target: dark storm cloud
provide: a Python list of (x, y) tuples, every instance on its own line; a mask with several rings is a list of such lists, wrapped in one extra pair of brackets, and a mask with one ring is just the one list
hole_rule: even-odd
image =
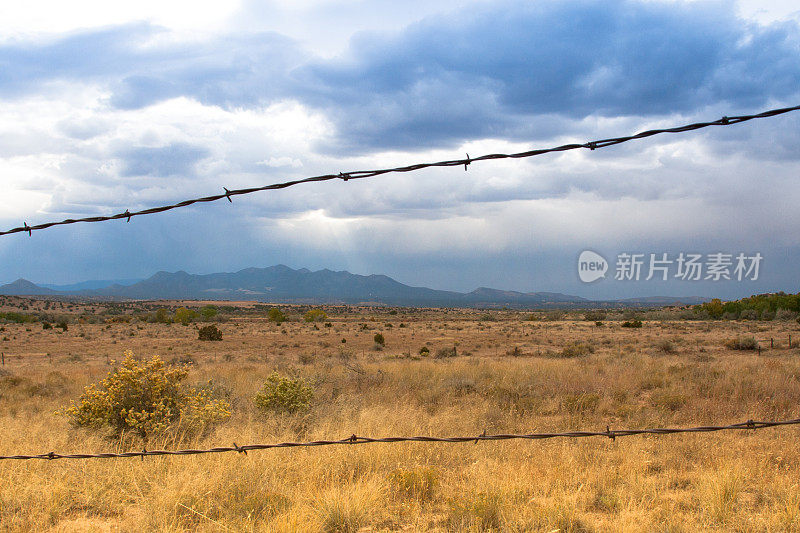
[(724, 4), (568, 2), (516, 2), (497, 4), (454, 17), (433, 17), (410, 27), (396, 36), (361, 34), (352, 40), (349, 58), (339, 61), (321, 61), (299, 70), (309, 101), (329, 110), (339, 126), (339, 147), (365, 146), (419, 148), (478, 137), (530, 138), (537, 126), (530, 118), (544, 113), (578, 118), (588, 116), (640, 116), (695, 112), (705, 106), (724, 102), (735, 108), (765, 105), (769, 100), (796, 97), (800, 87), (800, 32), (796, 24), (784, 23), (762, 28), (736, 18)]

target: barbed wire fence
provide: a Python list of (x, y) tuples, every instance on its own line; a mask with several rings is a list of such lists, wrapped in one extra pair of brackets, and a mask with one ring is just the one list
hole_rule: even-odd
[(489, 434), (485, 432), (476, 436), (462, 436), (444, 437), (424, 436), (402, 437), (404, 436), (373, 438), (354, 435), (340, 440), (323, 440), (300, 442), (286, 442), (266, 444), (237, 445), (234, 441), (233, 446), (202, 449), (164, 450), (148, 450), (113, 453), (84, 453), (62, 454), (53, 452), (31, 455), (0, 456), (0, 460), (32, 460), (129, 458), (159, 456), (174, 456), (237, 452), (246, 455), (248, 451), (282, 448), (314, 447), (382, 443), (401, 443), (406, 442), (429, 443), (477, 443), (485, 441), (529, 440), (541, 440), (559, 438), (573, 438), (604, 437), (613, 440), (619, 437), (639, 435), (666, 435), (686, 433), (705, 433), (738, 430), (754, 430), (800, 424), (800, 418), (781, 421), (749, 421), (727, 425), (690, 427), (686, 428), (618, 429), (608, 428), (604, 431), (580, 431), (555, 433), (505, 434)]
[(100, 222), (123, 219), (130, 221), (132, 217), (154, 214), (185, 207), (195, 204), (213, 202), (225, 199), (232, 203), (232, 197), (270, 190), (279, 190), (306, 183), (329, 181), (339, 179), (345, 181), (370, 178), (392, 173), (407, 173), (435, 167), (457, 167), (464, 166), (465, 171), (473, 163), (491, 160), (528, 158), (556, 152), (562, 152), (581, 149), (595, 150), (667, 133), (682, 133), (715, 126), (728, 126), (756, 119), (772, 117), (800, 110), (800, 105), (774, 109), (751, 115), (726, 116), (714, 121), (694, 123), (676, 127), (643, 131), (632, 135), (564, 145), (513, 153), (497, 153), (471, 157), (467, 153), (465, 158), (424, 163), (373, 170), (342, 172), (309, 177), (257, 187), (231, 190), (223, 187), (224, 193), (181, 201), (173, 204), (133, 211), (128, 210), (112, 215), (80, 218), (29, 225), (25, 221), (22, 226), (0, 232), (0, 236), (25, 232), (31, 235), (33, 231), (45, 229), (56, 226), (80, 223)]
[[(482, 434), (475, 436), (436, 437), (432, 436), (399, 436), (375, 438), (354, 435), (338, 440), (324, 440), (262, 444), (238, 445), (200, 449), (133, 451), (114, 453), (58, 453), (52, 452), (30, 455), (0, 455), (0, 460), (31, 460), (132, 458), (140, 457), (193, 455), (235, 452), (246, 455), (248, 451), (287, 448), (331, 446), (384, 443), (478, 443), (483, 441), (540, 440), (559, 438), (575, 438), (604, 437), (613, 440), (619, 437), (642, 435), (657, 436), (690, 433), (704, 433), (786, 427), (800, 424), (799, 418), (780, 421), (749, 421), (732, 424), (677, 428), (613, 429), (607, 426), (606, 431), (578, 431), (555, 433), (504, 434)], [(666, 133), (681, 133), (714, 126), (726, 126), (762, 118), (766, 118), (800, 110), (797, 106), (769, 110), (757, 114), (727, 117), (712, 121), (694, 123), (671, 128), (647, 130), (633, 135), (507, 154), (493, 154), (449, 160), (374, 170), (345, 172), (310, 177), (258, 187), (232, 190), (223, 187), (225, 193), (186, 200), (177, 203), (132, 212), (128, 210), (114, 215), (69, 219), (29, 226), (26, 221), (23, 226), (0, 232), (0, 236), (24, 232), (31, 235), (33, 231), (63, 225), (124, 219), (129, 222), (132, 217), (159, 213), (200, 203), (214, 202), (224, 198), (231, 202), (233, 196), (245, 195), (262, 191), (283, 189), (305, 183), (369, 178), (392, 173), (406, 173), (434, 167), (454, 167), (463, 165), (466, 171), (471, 163), (490, 160), (528, 158), (549, 153), (583, 149), (594, 150)]]

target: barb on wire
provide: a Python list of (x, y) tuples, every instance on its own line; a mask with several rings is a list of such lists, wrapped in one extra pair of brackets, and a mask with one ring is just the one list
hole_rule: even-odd
[(145, 209), (133, 212), (127, 211), (113, 215), (68, 219), (28, 226), (26, 222), (23, 226), (0, 232), (0, 236), (22, 232), (26, 232), (30, 235), (33, 230), (42, 230), (55, 226), (73, 224), (83, 222), (101, 222), (125, 218), (130, 221), (130, 217), (155, 214), (200, 203), (213, 202), (224, 198), (232, 202), (231, 196), (245, 195), (268, 190), (278, 190), (305, 183), (328, 181), (338, 179), (344, 180), (370, 178), (386, 174), (412, 172), (427, 168), (463, 166), (466, 170), (469, 165), (479, 161), (528, 158), (554, 152), (561, 152), (579, 149), (594, 150), (665, 133), (681, 133), (713, 126), (726, 126), (755, 119), (771, 117), (799, 110), (799, 106), (768, 110), (757, 114), (727, 117), (712, 121), (695, 123), (671, 128), (647, 130), (633, 135), (564, 145), (509, 154), (488, 154), (472, 158), (467, 154), (466, 159), (449, 160), (374, 170), (344, 172), (315, 176), (257, 187), (231, 190), (224, 188), (225, 193), (181, 201), (173, 204)]
[(392, 437), (372, 438), (353, 435), (339, 440), (322, 440), (302, 442), (287, 442), (267, 444), (238, 445), (234, 442), (232, 447), (218, 447), (206, 449), (162, 450), (147, 450), (116, 453), (87, 453), (59, 454), (52, 452), (33, 455), (20, 455), (0, 456), (0, 460), (20, 460), (43, 459), (47, 460), (64, 459), (117, 458), (156, 456), (194, 455), (215, 453), (236, 452), (247, 456), (247, 451), (279, 448), (310, 447), (380, 443), (418, 442), (425, 443), (464, 443), (486, 441), (500, 441), (520, 439), (525, 440), (540, 440), (556, 438), (606, 437), (614, 440), (618, 437), (638, 435), (664, 435), (684, 433), (705, 433), (732, 430), (752, 430), (800, 424), (800, 418), (782, 421), (759, 421), (749, 420), (745, 422), (719, 426), (704, 426), (684, 428), (665, 428), (612, 430), (607, 426), (606, 431), (579, 431), (555, 433), (503, 434), (487, 434), (486, 431), (476, 436), (432, 437), (434, 436)]

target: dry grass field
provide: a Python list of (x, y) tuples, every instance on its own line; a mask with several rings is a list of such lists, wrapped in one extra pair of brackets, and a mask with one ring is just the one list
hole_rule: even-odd
[[(43, 329), (41, 322), (0, 325), (0, 347), (6, 362), (0, 369), (0, 455), (138, 450), (144, 445), (133, 437), (109, 438), (107, 433), (72, 427), (61, 411), (89, 385), (103, 379), (127, 349), (146, 359), (156, 354), (166, 361), (190, 365), (190, 384), (212, 384), (230, 398), (233, 416), (208, 434), (189, 438), (170, 432), (147, 443), (148, 449), (344, 438), (348, 436), (475, 435), (482, 433), (621, 429), (732, 423), (752, 419), (784, 419), (800, 417), (800, 349), (787, 347), (788, 335), (800, 342), (797, 322), (645, 320), (642, 329), (622, 328), (615, 319), (598, 326), (573, 314), (561, 320), (527, 320), (529, 312), (501, 311), (328, 308), (326, 321), (309, 323), (287, 306), (291, 320), (278, 325), (267, 320), (265, 310), (243, 305), (221, 313), (222, 342), (198, 341), (197, 325), (119, 322), (100, 305), (72, 306), (47, 302), (47, 311), (70, 315), (69, 329)], [(708, 434), (493, 442), (373, 444), (139, 459), (0, 461), (0, 531), (666, 531), (800, 531), (800, 427), (782, 428)], [(266, 414), (256, 409), (253, 397), (272, 371), (306, 379), (315, 389), (310, 410), (297, 414)], [(6, 297), (0, 310), (43, 311), (45, 303)], [(762, 340), (763, 352), (730, 349), (726, 342), (745, 336)], [(386, 346), (377, 349), (374, 334), (382, 333)]]

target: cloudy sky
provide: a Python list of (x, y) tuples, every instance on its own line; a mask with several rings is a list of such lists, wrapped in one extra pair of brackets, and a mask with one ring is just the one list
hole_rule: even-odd
[[(271, 1), (147, 0), (136, 2), (27, 0), (0, 4), (0, 229), (73, 217), (115, 213), (306, 176), (551, 146), (800, 104), (800, 14), (795, 1), (569, 1), (275, 0)], [(356, 181), (303, 185), (131, 220), (64, 226), (38, 232), (0, 237), (0, 283), (21, 277), (44, 283), (146, 277), (159, 270), (206, 273), (272, 265), (386, 274), (406, 283), (460, 291), (483, 286), (525, 291), (557, 291), (600, 298), (664, 294), (736, 297), (772, 290), (798, 291), (800, 250), (800, 116), (800, 112), (740, 125), (648, 139), (592, 152), (578, 151), (514, 161), (492, 162)], [(763, 255), (758, 280), (686, 281), (669, 274), (669, 280), (613, 280), (618, 255), (623, 252), (676, 256), (681, 252)], [(577, 256), (586, 249), (600, 253), (611, 264), (606, 278), (587, 285), (578, 279)]]

